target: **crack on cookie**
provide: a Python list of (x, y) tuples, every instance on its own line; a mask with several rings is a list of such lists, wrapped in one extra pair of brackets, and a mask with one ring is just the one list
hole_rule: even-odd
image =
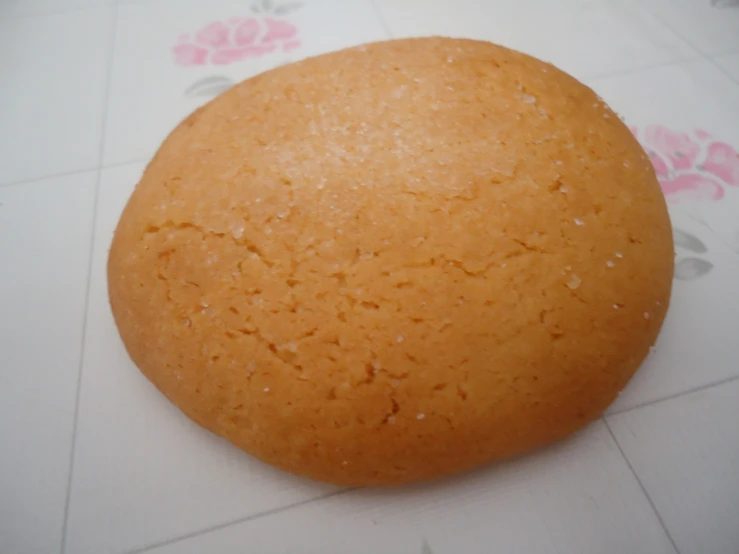
[(546, 254), (550, 254), (550, 252), (539, 247), (530, 244), (523, 240), (515, 238), (511, 238), (515, 243), (523, 247), (525, 251), (529, 253)]
[(190, 222), (181, 222), (179, 223), (169, 220), (159, 225), (148, 224), (143, 233), (144, 236), (156, 234), (166, 230), (178, 230), (191, 229), (200, 233), (203, 241), (206, 237), (223, 238), (229, 235), (234, 245), (242, 247), (256, 256), (263, 264), (269, 268), (273, 268), (275, 263), (267, 258), (258, 246), (244, 237), (237, 238), (224, 232), (218, 232)]
[(381, 422), (381, 425), (392, 424), (395, 422), (395, 418), (400, 410), (400, 406), (398, 402), (394, 396), (390, 394), (389, 399), (391, 403), (391, 408), (389, 412), (385, 416)]

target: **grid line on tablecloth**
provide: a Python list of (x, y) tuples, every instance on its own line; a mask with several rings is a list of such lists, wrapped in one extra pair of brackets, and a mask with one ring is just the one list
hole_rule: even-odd
[(609, 433), (623, 458), (651, 508), (655, 514), (660, 525), (664, 531), (672, 546), (676, 554), (681, 554), (661, 515), (638, 474), (631, 463), (617, 439), (606, 418), (602, 419)]
[(739, 54), (739, 50), (733, 52), (729, 52), (708, 56), (704, 57), (708, 61), (731, 80), (739, 85), (739, 79), (730, 73), (725, 67), (718, 63), (715, 59), (729, 55), (735, 54)]
[(585, 75), (578, 79), (582, 81), (595, 81), (615, 77), (625, 76), (643, 72), (649, 72), (655, 70), (673, 66), (677, 66), (688, 63), (702, 61), (702, 56), (696, 52), (694, 56), (681, 57), (680, 59), (663, 62), (658, 62), (637, 67), (602, 73), (593, 73), (589, 75)]
[(39, 8), (39, 11), (33, 11), (25, 13), (11, 13), (0, 15), (0, 21), (6, 21), (16, 19), (21, 19), (51, 16), (81, 12), (87, 10), (111, 6), (115, 6), (119, 0), (101, 0), (96, 4), (91, 4), (75, 6), (60, 6)]
[(739, 379), (739, 375), (735, 375), (720, 380), (705, 384), (700, 385), (692, 388), (640, 403), (637, 404), (624, 409), (616, 410), (610, 412), (604, 417), (609, 417), (626, 413), (638, 409), (668, 401), (702, 391), (727, 384)]
[(379, 8), (374, 0), (368, 0), (372, 7), (378, 20), (389, 39), (393, 39), (394, 36), (387, 21)]
[(144, 163), (149, 161), (152, 157), (142, 157), (124, 161), (114, 162), (101, 165), (97, 165), (56, 173), (47, 174), (10, 182), (0, 183), (0, 190), (7, 188), (24, 185), (57, 178), (71, 176), (94, 171), (101, 171), (113, 168), (140, 163)]
[(179, 542), (187, 540), (239, 524), (249, 522), (269, 516), (285, 512), (295, 508), (301, 507), (345, 494), (358, 489), (354, 488), (345, 488), (340, 490), (331, 492), (320, 496), (304, 500), (298, 502), (257, 513), (195, 531), (179, 536), (152, 543), (146, 546), (126, 551), (122, 554), (144, 554), (149, 551)]
[(95, 165), (67, 171), (36, 176), (30, 178), (0, 183), (0, 190), (17, 186), (34, 183), (47, 180), (95, 171), (99, 170), (101, 166)]
[(98, 167), (93, 197), (93, 210), (87, 274), (87, 280), (84, 304), (84, 314), (82, 328), (82, 337), (80, 343), (80, 359), (75, 394), (73, 423), (67, 483), (63, 517), (62, 537), (60, 547), (60, 554), (65, 554), (69, 516), (69, 512), (72, 488), (78, 425), (79, 421), (80, 399), (85, 353), (87, 328), (89, 313), (90, 296), (97, 220), (98, 215), (101, 178), (103, 169), (102, 165), (104, 149), (105, 129), (107, 123), (108, 107), (112, 78), (113, 62), (118, 22), (118, 6), (117, 2), (112, 6), (111, 23), (111, 35), (108, 47), (106, 81), (103, 99), (103, 111), (98, 159)]
[(648, 4), (644, 6), (645, 12), (649, 14), (652, 18), (660, 22), (665, 28), (699, 54), (701, 60), (708, 62), (731, 80), (735, 82), (739, 83), (739, 80), (735, 79), (727, 70), (715, 61), (715, 58), (736, 52), (739, 53), (739, 50), (730, 49), (730, 50), (713, 54), (709, 54), (705, 53), (698, 47), (686, 36), (666, 21), (650, 10)]

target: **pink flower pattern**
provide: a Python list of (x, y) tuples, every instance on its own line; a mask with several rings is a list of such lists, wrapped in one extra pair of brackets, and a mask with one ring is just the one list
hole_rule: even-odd
[(698, 173), (684, 173), (670, 180), (665, 179), (660, 181), (663, 192), (670, 203), (675, 203), (681, 200), (720, 200), (725, 194), (724, 189), (713, 180)]
[(703, 169), (721, 179), (728, 184), (734, 186), (739, 186), (739, 155), (729, 144), (722, 142), (713, 142), (708, 147), (707, 157), (703, 164)]
[(675, 132), (663, 126), (649, 126), (644, 129), (643, 137), (639, 137), (638, 129), (630, 127), (633, 134), (642, 140), (644, 148), (649, 156), (668, 202), (673, 204), (681, 201), (720, 200), (725, 196), (725, 186), (739, 186), (739, 153), (727, 143), (717, 140), (704, 130), (696, 130), (691, 133)]
[(179, 66), (226, 65), (249, 58), (259, 57), (269, 53), (280, 51), (287, 52), (301, 46), (297, 28), (289, 22), (269, 17), (256, 17), (242, 18), (236, 17), (223, 22), (213, 22), (205, 26), (192, 35), (187, 34), (180, 36), (178, 42), (173, 48), (174, 62)]
[(693, 167), (696, 158), (701, 150), (698, 144), (692, 141), (690, 136), (684, 133), (675, 133), (662, 126), (648, 126), (645, 131), (645, 138), (648, 144), (652, 146), (660, 155), (669, 160), (675, 170), (688, 170)]

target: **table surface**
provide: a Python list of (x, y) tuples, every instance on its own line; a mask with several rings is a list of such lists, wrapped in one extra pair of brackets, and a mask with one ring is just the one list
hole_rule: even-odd
[[(0, 0), (0, 501), (0, 553), (313, 554), (641, 553), (728, 554), (739, 552), (739, 347), (739, 9), (727, 0), (241, 0)], [(605, 417), (571, 439), (537, 453), (440, 482), (393, 489), (350, 490), (304, 481), (267, 467), (192, 424), (154, 390), (129, 361), (117, 335), (107, 301), (104, 264), (115, 223), (146, 162), (170, 128), (193, 109), (237, 81), (283, 63), (362, 42), (430, 34), (478, 38), (500, 43), (549, 60), (594, 88), (626, 120), (652, 155), (667, 197), (676, 234), (677, 265), (672, 306), (656, 349)]]

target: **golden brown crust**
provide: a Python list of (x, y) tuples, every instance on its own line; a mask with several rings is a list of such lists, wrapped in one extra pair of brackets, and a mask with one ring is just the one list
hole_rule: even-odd
[(437, 477), (525, 451), (566, 436), (600, 415), (631, 377), (655, 341), (668, 305), (673, 264), (672, 236), (665, 204), (649, 160), (623, 123), (591, 90), (546, 63), (485, 42), (432, 38), (379, 43), (322, 56), (276, 69), (241, 83), (186, 119), (165, 141), (129, 201), (115, 234), (108, 265), (110, 299), (115, 319), (131, 357), (149, 379), (192, 419), (261, 459), (294, 473), (340, 484), (361, 485), (398, 483)]

